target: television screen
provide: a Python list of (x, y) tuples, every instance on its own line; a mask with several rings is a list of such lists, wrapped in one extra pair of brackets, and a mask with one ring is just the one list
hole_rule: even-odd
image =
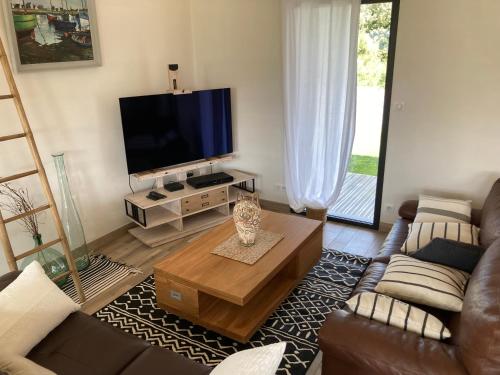
[(120, 105), (127, 163), (129, 174), (186, 163), (233, 152), (230, 88), (198, 91), (187, 94), (166, 94), (124, 98), (120, 98)]

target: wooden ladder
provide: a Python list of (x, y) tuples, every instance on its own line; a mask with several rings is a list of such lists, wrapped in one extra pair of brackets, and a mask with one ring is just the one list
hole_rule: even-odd
[[(69, 271), (52, 280), (57, 281), (71, 275), (73, 279), (81, 304), (86, 300), (76, 266), (72, 255), (69, 246), (49, 183), (24, 108), (11, 69), (2, 40), (0, 39), (0, 60), (10, 92), (8, 95), (0, 95), (0, 100), (13, 100), (24, 132), (0, 137), (0, 142), (10, 141), (16, 139), (25, 138), (27, 142), (35, 164), (36, 169), (6, 177), (0, 177), (0, 183), (4, 183), (23, 178), (32, 175), (38, 174), (44, 194), (48, 203), (31, 211), (12, 217), (4, 219), (0, 210), (0, 242), (3, 248), (8, 265), (11, 271), (18, 271), (17, 261), (42, 251), (58, 243), (62, 245), (67, 262), (69, 267)], [(7, 230), (6, 224), (43, 211), (50, 210), (56, 227), (58, 238), (19, 255), (15, 256), (13, 250)]]

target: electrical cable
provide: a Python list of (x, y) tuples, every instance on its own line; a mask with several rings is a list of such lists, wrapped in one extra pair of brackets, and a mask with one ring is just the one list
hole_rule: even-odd
[(130, 190), (131, 190), (134, 195), (135, 193), (135, 192), (132, 187), (131, 180), (131, 175), (129, 175), (129, 184)]

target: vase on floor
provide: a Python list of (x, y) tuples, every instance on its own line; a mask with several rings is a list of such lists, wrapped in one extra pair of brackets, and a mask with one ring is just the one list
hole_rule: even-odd
[[(20, 266), (21, 270), (25, 269), (32, 261), (38, 261), (49, 278), (53, 279), (69, 271), (67, 262), (64, 255), (56, 249), (49, 247), (42, 251), (24, 258)], [(42, 234), (35, 234), (33, 237), (35, 247), (43, 245)], [(67, 282), (68, 276), (57, 281), (56, 284), (61, 287)]]
[(61, 220), (67, 237), (68, 243), (78, 271), (81, 271), (85, 269), (90, 265), (90, 261), (88, 249), (86, 242), (82, 224), (77, 210), (73, 200), (66, 173), (64, 158), (64, 153), (52, 154), (55, 163), (61, 198)]
[(261, 218), (261, 209), (258, 197), (256, 194), (246, 195), (238, 193), (237, 200), (233, 212), (233, 217), (240, 241), (241, 246), (249, 247), (254, 245), (259, 228), (260, 230)]

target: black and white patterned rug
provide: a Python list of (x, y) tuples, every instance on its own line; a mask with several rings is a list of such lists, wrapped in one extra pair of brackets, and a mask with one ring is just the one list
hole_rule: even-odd
[(369, 259), (325, 248), (321, 260), (271, 316), (263, 326), (252, 338), (248, 344), (241, 344), (159, 309), (156, 304), (153, 275), (95, 314), (97, 318), (127, 332), (158, 346), (166, 348), (200, 363), (210, 366), (215, 366), (228, 356), (238, 351), (284, 341), (288, 342), (287, 349), (277, 374), (304, 375), (319, 351), (317, 336), (320, 328), (330, 312), (343, 307), (369, 263)]

